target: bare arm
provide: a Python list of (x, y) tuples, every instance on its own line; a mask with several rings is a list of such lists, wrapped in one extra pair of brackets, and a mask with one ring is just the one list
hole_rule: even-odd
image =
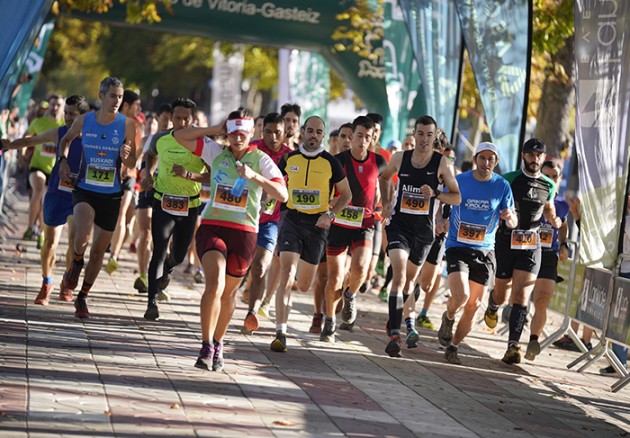
[(210, 136), (222, 134), (225, 132), (223, 124), (219, 126), (214, 126), (201, 128), (199, 127), (190, 127), (174, 131), (173, 134), (177, 142), (192, 152), (195, 152), (197, 145), (197, 139), (201, 138), (205, 136)]
[(441, 192), (436, 198), (443, 203), (453, 205), (459, 205), (461, 202), (461, 194), (459, 190), (459, 186), (455, 177), (455, 170), (453, 165), (446, 157), (442, 157), (439, 168), (439, 173), (443, 181), (445, 186), (448, 190), (448, 192)]
[(29, 147), (41, 144), (48, 143), (58, 143), (58, 128), (52, 128), (38, 135), (33, 136), (15, 140), (7, 144), (5, 148), (6, 150), (19, 149), (25, 147)]
[[(330, 211), (336, 215), (340, 213), (343, 209), (347, 207), (352, 198), (352, 194), (347, 178), (344, 179), (335, 184), (335, 190), (339, 195), (336, 199), (336, 201), (330, 209)], [(330, 227), (332, 220), (328, 214), (322, 214), (318, 219), (316, 226), (320, 228), (327, 229)]]
[(558, 242), (560, 243), (559, 254), (559, 260), (564, 261), (568, 259), (568, 248), (566, 244), (568, 237), (568, 224), (565, 220), (560, 227), (558, 233)]
[(288, 192), (284, 181), (274, 181), (269, 179), (258, 173), (246, 165), (237, 166), (237, 172), (239, 176), (247, 179), (253, 181), (261, 187), (268, 196), (281, 202), (286, 202), (288, 199)]
[(211, 175), (209, 172), (201, 173), (195, 173), (187, 171), (183, 166), (177, 164), (173, 164), (172, 171), (174, 175), (194, 182), (198, 182), (204, 184), (209, 184), (211, 179)]
[(84, 117), (83, 115), (76, 118), (70, 128), (66, 133), (64, 137), (60, 140), (59, 145), (59, 155), (62, 157), (67, 157), (71, 141), (75, 139), (81, 132), (83, 124)]
[(125, 128), (125, 137), (123, 146), (121, 147), (120, 156), (124, 165), (128, 168), (134, 168), (136, 163), (136, 146), (135, 142), (136, 134), (136, 128), (135, 124), (132, 119), (127, 118)]
[(396, 152), (393, 156), (379, 178), (379, 185), (382, 203), (383, 205), (383, 217), (388, 218), (391, 210), (391, 203), (393, 190), (392, 189), (392, 182), (391, 180), (394, 175), (398, 173), (402, 160), (403, 152)]
[(562, 222), (560, 218), (556, 216), (556, 212), (555, 207), (553, 200), (548, 202), (544, 206), (543, 211), (543, 215), (548, 222), (555, 228), (560, 228)]

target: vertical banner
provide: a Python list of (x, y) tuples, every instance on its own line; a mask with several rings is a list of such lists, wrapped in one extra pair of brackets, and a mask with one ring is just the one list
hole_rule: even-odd
[(298, 103), (302, 109), (302, 121), (311, 116), (315, 115), (321, 117), (328, 125), (327, 118), (327, 109), (330, 93), (330, 73), (328, 65), (321, 55), (313, 52), (293, 50), (291, 53), (289, 68), (291, 102)]
[(597, 1), (575, 0), (575, 13), (576, 99), (576, 138), (581, 206), (581, 245), (580, 258), (583, 263), (599, 265), (610, 269), (614, 266), (618, 253), (619, 236), (623, 215), (628, 167), (630, 92), (630, 51), (628, 41), (630, 34), (630, 1)]
[(418, 89), (420, 85), (420, 79), (409, 33), (407, 30), (402, 11), (396, 0), (386, 0), (384, 4), (384, 18), (383, 25), (384, 35), (383, 44), (385, 60), (385, 83), (390, 113), (390, 117), (385, 119), (381, 144), (386, 145), (392, 140), (402, 141), (405, 136), (411, 109), (418, 94)]
[(26, 74), (30, 75), (31, 79), (21, 85), (20, 90), (12, 102), (19, 107), (21, 117), (25, 116), (28, 108), (28, 102), (31, 97), (33, 89), (38, 79), (39, 74), (43, 65), (45, 53), (52, 33), (54, 28), (54, 20), (44, 24), (41, 28), (37, 38), (25, 62), (21, 75)]
[(402, 9), (407, 27), (411, 37), (414, 54), (418, 65), (424, 93), (426, 97), (427, 113), (435, 118), (439, 125), (452, 141), (458, 103), (463, 51), (462, 34), (455, 5), (455, 0), (401, 0)]
[(499, 2), (495, 0), (458, 0), (455, 4), (483, 107), (492, 140), (498, 147), (501, 161), (500, 166), (503, 172), (513, 170), (520, 165), (519, 150), (524, 137), (527, 106), (531, 50), (531, 7), (530, 0), (507, 0)]
[(241, 86), (244, 61), (244, 46), (235, 44), (236, 52), (226, 56), (221, 52), (219, 43), (215, 43), (213, 54), (214, 61), (211, 88), (212, 92), (211, 99), (210, 124), (212, 125), (220, 123), (228, 117), (229, 113), (237, 109), (241, 104), (241, 97), (242, 91)]

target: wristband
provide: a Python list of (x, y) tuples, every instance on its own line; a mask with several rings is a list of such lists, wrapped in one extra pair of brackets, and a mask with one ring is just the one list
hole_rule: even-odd
[(440, 190), (436, 189), (434, 191), (435, 193), (434, 198), (438, 198), (439, 196), (442, 192)]

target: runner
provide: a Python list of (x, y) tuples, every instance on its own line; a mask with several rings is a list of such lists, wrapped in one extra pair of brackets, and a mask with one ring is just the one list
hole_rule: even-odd
[(251, 263), (254, 253), (263, 190), (272, 198), (282, 202), (287, 201), (287, 191), (279, 169), (268, 155), (249, 144), (255, 126), (249, 112), (241, 108), (229, 114), (226, 126), (229, 145), (226, 149), (218, 143), (201, 137), (218, 133), (218, 128), (190, 128), (175, 132), (176, 139), (188, 149), (201, 157), (211, 169), (211, 199), (204, 209), (202, 222), (196, 237), (198, 255), (201, 259), (207, 284), (201, 302), (202, 347), (195, 367), (219, 372), (224, 366), (223, 349), (223, 340), (235, 307), (236, 292)]
[[(326, 320), (319, 340), (326, 342), (334, 342), (336, 327), (336, 308), (339, 301), (343, 297), (342, 320), (351, 328), (354, 324), (356, 317), (356, 296), (367, 275), (372, 249), (372, 241), (374, 230), (374, 207), (379, 198), (378, 177), (386, 165), (384, 158), (368, 150), (373, 138), (374, 122), (365, 116), (359, 116), (352, 123), (351, 149), (335, 156), (342, 165), (352, 193), (352, 201), (333, 221), (329, 232), (326, 253), (328, 272), (328, 279), (326, 287)], [(349, 248), (352, 253), (348, 287), (342, 291), (346, 270), (346, 255)]]
[[(36, 226), (37, 220), (43, 226), (42, 206), (48, 180), (56, 160), (56, 142), (47, 142), (38, 145), (33, 149), (29, 167), (28, 185), (31, 189), (28, 221), (27, 228), (23, 236), (23, 240), (30, 240), (34, 237), (37, 238), (37, 248), (40, 249), (44, 241), (44, 236)], [(40, 134), (64, 125), (63, 100), (59, 95), (51, 95), (47, 100), (48, 107), (44, 115), (32, 121), (27, 130), (26, 137)]]
[(75, 303), (75, 317), (86, 318), (90, 316), (87, 304), (87, 298), (101, 268), (104, 254), (110, 241), (117, 222), (122, 195), (122, 188), (120, 174), (122, 163), (129, 168), (135, 167), (135, 124), (117, 111), (122, 101), (123, 91), (123, 84), (116, 77), (106, 77), (101, 83), (99, 89), (101, 108), (97, 111), (77, 117), (59, 145), (60, 179), (68, 184), (72, 182), (71, 169), (67, 161), (68, 153), (71, 141), (81, 134), (83, 147), (83, 156), (73, 195), (75, 227), (74, 240), (74, 258), (71, 268), (66, 272), (63, 282), (66, 288), (75, 289), (78, 284), (80, 274), (84, 264), (84, 256), (90, 235), (93, 235), (89, 261), (87, 265), (82, 286)]
[(553, 201), (555, 194), (555, 183), (539, 171), (546, 157), (546, 148), (543, 142), (533, 137), (524, 143), (521, 156), (524, 164), (524, 168), (503, 175), (512, 188), (518, 219), (518, 226), (513, 230), (501, 223), (497, 232), (495, 248), (497, 261), (496, 279), (494, 290), (489, 293), (489, 303), (484, 316), (485, 323), (491, 328), (496, 327), (499, 307), (504, 303), (511, 282), (512, 291), (510, 298), (513, 307), (510, 314), (508, 348), (502, 360), (506, 364), (519, 364), (521, 359), (519, 343), (527, 313), (527, 304), (540, 268), (541, 258), (541, 248), (538, 236), (538, 231), (543, 215), (554, 228), (561, 226), (561, 220), (556, 215)]
[[(141, 145), (137, 150), (137, 161), (141, 162), (140, 171), (140, 178), (141, 188), (138, 194), (138, 201), (136, 205), (136, 223), (139, 231), (136, 248), (138, 265), (138, 276), (134, 283), (134, 289), (141, 293), (148, 293), (148, 269), (151, 253), (151, 223), (154, 194), (152, 189), (146, 190), (142, 189), (142, 179), (147, 175), (145, 156), (146, 152), (150, 145), (154, 134), (142, 138)], [(157, 114), (157, 124), (158, 133), (168, 130), (172, 125), (173, 110), (170, 104), (162, 104), (159, 108)]]
[[(497, 147), (491, 143), (485, 142), (478, 145), (473, 158), (477, 164), (477, 169), (456, 176), (461, 192), (461, 204), (452, 208), (449, 231), (446, 241), (446, 253), (449, 288), (451, 292), (438, 334), (439, 343), (446, 347), (445, 357), (448, 362), (461, 365), (457, 348), (471, 330), (473, 320), (489, 282), (494, 274), (496, 264), (494, 250), (495, 237), (499, 224), (499, 220), (503, 220), (508, 228), (514, 228), (517, 224), (517, 217), (514, 208), (514, 201), (509, 183), (493, 172), (499, 161)], [(453, 336), (453, 328), (455, 315), (464, 306), (464, 310)]]
[[(568, 248), (567, 244), (568, 230), (567, 218), (569, 211), (569, 204), (561, 195), (556, 194), (554, 201), (556, 213), (563, 223), (558, 229), (553, 228), (543, 217), (539, 231), (539, 237), (541, 245), (541, 264), (533, 291), (534, 313), (530, 326), (530, 338), (524, 359), (533, 360), (540, 352), (540, 345), (538, 340), (545, 326), (547, 314), (547, 308), (557, 281), (557, 266), (559, 260), (564, 261), (568, 259)], [(558, 188), (562, 178), (562, 163), (556, 160), (548, 160), (543, 163), (541, 172), (555, 183)]]
[[(123, 245), (127, 231), (127, 213), (133, 199), (134, 193), (134, 187), (136, 183), (136, 175), (135, 168), (131, 169), (123, 167), (121, 172), (122, 180), (123, 196), (121, 202), (120, 211), (118, 219), (111, 243), (111, 256), (104, 270), (110, 275), (114, 273), (119, 267), (117, 260)], [(124, 90), (123, 99), (119, 112), (130, 120), (134, 121), (136, 127), (136, 145), (140, 144), (142, 132), (135, 123), (135, 120), (141, 110), (141, 103), (139, 94), (131, 90)]]
[(339, 131), (337, 142), (337, 148), (338, 154), (345, 151), (350, 150), (351, 141), (352, 133), (352, 123), (345, 123), (340, 126)]
[[(173, 130), (160, 132), (153, 137), (146, 154), (146, 174), (142, 180), (142, 187), (146, 190), (153, 189), (154, 195), (151, 224), (153, 251), (149, 265), (148, 280), (148, 301), (144, 319), (155, 320), (159, 318), (159, 312), (156, 300), (168, 301), (169, 297), (165, 290), (168, 286), (174, 268), (183, 262), (194, 235), (196, 222), (201, 202), (199, 198), (201, 183), (206, 177), (200, 174), (206, 167), (203, 161), (185, 148), (176, 139), (174, 135), (177, 131), (186, 128), (192, 124), (196, 106), (192, 100), (185, 98), (178, 98), (172, 103), (173, 115)], [(154, 181), (153, 176), (157, 169), (157, 174)]]
[[(383, 218), (388, 221), (386, 229), (388, 244), (387, 248), (393, 272), (393, 281), (388, 301), (389, 305), (389, 315), (388, 330), (391, 337), (385, 351), (392, 357), (400, 357), (401, 345), (400, 330), (403, 314), (403, 305), (407, 299), (421, 266), (426, 258), (434, 238), (434, 206), (436, 199), (445, 204), (458, 205), (461, 199), (452, 163), (433, 149), (437, 125), (431, 116), (422, 116), (416, 120), (414, 131), (416, 146), (414, 150), (397, 152), (380, 177), (380, 186), (383, 203)], [(391, 197), (391, 178), (398, 173), (399, 182), (395, 197)], [(438, 184), (444, 184), (448, 192), (438, 191)]]
[[(297, 284), (299, 290), (306, 292), (310, 289), (319, 263), (325, 250), (327, 234), (333, 219), (347, 206), (352, 197), (349, 185), (339, 161), (327, 152), (322, 144), (325, 134), (325, 123), (319, 116), (313, 116), (307, 119), (302, 130), (303, 144), (295, 151), (287, 155), (280, 161), (279, 168), (286, 177), (289, 196), (286, 206), (288, 211), (280, 229), (278, 244), (281, 269), (281, 281), (276, 297), (276, 337), (270, 347), (273, 352), (287, 352), (286, 336), (288, 319), (291, 308), (291, 283), (297, 272)], [(340, 195), (331, 209), (329, 203), (335, 191)]]
[[(44, 224), (43, 233), (45, 241), (41, 249), (42, 286), (34, 302), (41, 305), (48, 305), (53, 285), (53, 279), (52, 275), (56, 256), (56, 251), (64, 224), (68, 222), (68, 232), (69, 240), (66, 255), (66, 269), (70, 268), (73, 258), (73, 241), (74, 229), (72, 195), (72, 186), (61, 182), (59, 178), (59, 161), (58, 158), (50, 174), (49, 187), (44, 198), (43, 208)], [(52, 143), (55, 147), (56, 154), (59, 154), (58, 144), (71, 126), (75, 118), (89, 111), (89, 105), (83, 96), (72, 95), (66, 99), (64, 109), (65, 126), (51, 129), (35, 136), (13, 141), (5, 149), (14, 149)], [(72, 141), (68, 155), (68, 162), (72, 174), (76, 176), (79, 170), (82, 154), (81, 138), (77, 137)], [(63, 288), (63, 281), (59, 297), (61, 301), (71, 302), (74, 297), (71, 289)]]
[[(275, 199), (271, 199), (263, 205), (260, 217), (256, 249), (249, 274), (250, 282), (248, 301), (248, 310), (241, 333), (249, 334), (258, 329), (259, 324), (257, 315), (265, 289), (265, 276), (272, 260), (277, 241), (280, 216), (280, 205)], [(277, 166), (283, 156), (293, 150), (283, 143), (284, 135), (284, 121), (279, 113), (270, 113), (264, 118), (263, 139), (250, 143), (268, 155)]]
[(298, 149), (299, 143), (300, 126), (301, 108), (298, 104), (285, 103), (285, 104), (281, 106), (281, 117), (283, 118), (284, 122), (285, 137), (284, 142), (286, 145), (294, 150)]

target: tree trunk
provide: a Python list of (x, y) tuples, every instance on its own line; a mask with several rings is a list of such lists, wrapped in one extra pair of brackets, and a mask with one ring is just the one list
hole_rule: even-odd
[(542, 140), (547, 145), (547, 155), (551, 157), (566, 157), (573, 142), (569, 132), (570, 112), (575, 105), (574, 94), (575, 69), (574, 46), (574, 39), (572, 35), (565, 40), (565, 45), (552, 56), (550, 65), (547, 69), (537, 116), (536, 137)]

